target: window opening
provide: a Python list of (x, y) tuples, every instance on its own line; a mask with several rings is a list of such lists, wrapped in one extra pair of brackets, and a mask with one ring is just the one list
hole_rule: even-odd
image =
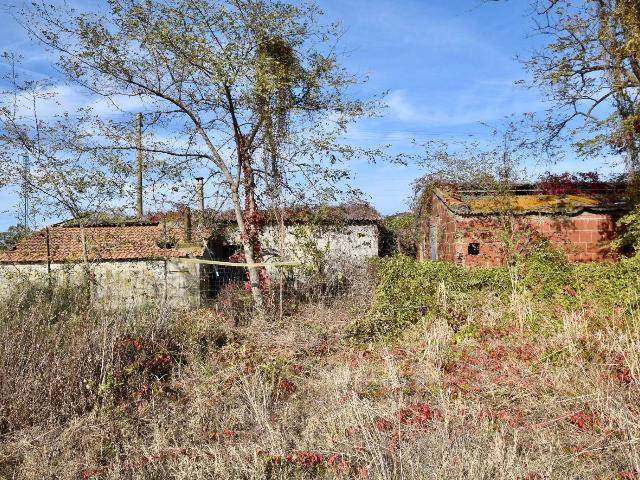
[(481, 244), (473, 242), (475, 243), (469, 243), (468, 246), (468, 254), (471, 255), (479, 255), (480, 251), (480, 245)]

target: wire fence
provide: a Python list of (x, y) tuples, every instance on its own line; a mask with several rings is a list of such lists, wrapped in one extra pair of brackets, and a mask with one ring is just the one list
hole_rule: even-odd
[[(363, 264), (348, 270), (343, 269), (324, 272), (310, 272), (302, 266), (291, 267), (262, 270), (260, 287), (266, 310), (271, 314), (280, 318), (293, 313), (303, 304), (321, 304), (330, 305), (337, 301), (348, 299), (353, 306), (369, 299), (375, 282), (372, 269)], [(254, 304), (246, 267), (216, 266), (211, 272), (209, 287), (203, 290), (203, 303), (215, 309), (237, 325), (248, 323), (255, 313)]]
[[(298, 262), (281, 262), (279, 263), (257, 264), (260, 281), (260, 287), (265, 297), (272, 301), (283, 299), (281, 298), (313, 301), (355, 295), (369, 288), (372, 282), (370, 269), (366, 263), (352, 264), (347, 262), (320, 270), (315, 269), (311, 266)], [(201, 262), (201, 275), (202, 279), (201, 293), (204, 300), (215, 301), (224, 291), (245, 291), (249, 293), (251, 289), (247, 264), (234, 264), (223, 262)]]

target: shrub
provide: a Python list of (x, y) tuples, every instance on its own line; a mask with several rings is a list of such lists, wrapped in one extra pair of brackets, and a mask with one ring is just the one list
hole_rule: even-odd
[(552, 307), (561, 306), (566, 309), (585, 308), (590, 305), (610, 310), (621, 307), (632, 309), (637, 308), (638, 296), (633, 294), (640, 291), (640, 257), (623, 258), (616, 262), (585, 264), (569, 263), (564, 255), (543, 239), (533, 245), (527, 255), (515, 267), (471, 268), (443, 262), (418, 262), (405, 256), (396, 256), (378, 260), (376, 286), (371, 307), (364, 317), (353, 324), (351, 330), (354, 335), (366, 338), (397, 335), (407, 326), (435, 316), (444, 317), (456, 330), (466, 323), (469, 314), (481, 297), (493, 296), (504, 299), (516, 287), (518, 293), (526, 293), (540, 308), (536, 309), (537, 321), (553, 312)]
[(247, 291), (243, 283), (235, 282), (230, 282), (221, 289), (216, 297), (216, 306), (220, 313), (226, 317), (234, 326), (238, 326), (248, 324), (252, 318), (254, 313), (253, 300), (250, 291)]
[[(457, 324), (465, 315), (465, 309), (470, 306), (469, 293), (476, 291), (491, 291), (499, 294), (507, 291), (509, 283), (507, 268), (470, 269), (443, 262), (419, 262), (404, 256), (395, 256), (379, 260), (377, 271), (377, 284), (371, 308), (364, 318), (353, 324), (352, 332), (356, 335), (371, 337), (398, 334), (403, 328), (422, 319), (438, 314), (445, 315), (451, 323)], [(439, 293), (447, 291), (446, 302), (439, 298)]]
[(9, 433), (38, 424), (59, 425), (78, 415), (85, 413), (108, 400), (119, 398), (140, 391), (139, 397), (147, 394), (139, 389), (150, 389), (150, 384), (165, 377), (178, 356), (167, 347), (173, 335), (173, 316), (160, 309), (141, 311), (124, 311), (108, 310), (88, 305), (85, 294), (69, 287), (51, 288), (25, 282), (13, 290), (0, 305), (0, 411), (0, 434)]
[(594, 304), (601, 308), (611, 310), (619, 305), (634, 308), (639, 307), (632, 302), (637, 302), (637, 295), (640, 290), (640, 255), (628, 258), (622, 258), (616, 262), (606, 263), (574, 264), (572, 268), (574, 279), (574, 287), (578, 293), (580, 302), (584, 304)]
[(571, 286), (573, 282), (573, 269), (563, 252), (557, 249), (545, 238), (540, 238), (533, 244), (524, 260), (520, 265), (520, 271), (521, 287), (533, 293), (536, 297), (547, 301), (560, 299), (558, 297), (567, 298), (564, 294), (566, 287)]

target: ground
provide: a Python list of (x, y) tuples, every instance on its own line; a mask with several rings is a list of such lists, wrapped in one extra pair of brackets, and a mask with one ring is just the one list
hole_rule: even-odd
[(371, 291), (295, 307), (283, 319), (236, 326), (214, 308), (191, 311), (100, 312), (75, 299), (53, 300), (44, 292), (15, 295), (1, 307), (0, 384), (1, 416), (0, 477), (7, 478), (455, 478), (553, 479), (558, 478), (636, 479), (640, 470), (640, 320), (637, 298), (609, 310), (548, 304), (543, 311), (532, 295), (478, 295), (460, 322), (447, 315), (425, 315), (392, 336), (370, 338), (354, 333), (354, 322), (372, 308)]

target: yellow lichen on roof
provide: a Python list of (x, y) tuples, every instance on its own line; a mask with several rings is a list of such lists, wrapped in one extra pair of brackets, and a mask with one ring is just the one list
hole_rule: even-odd
[[(497, 210), (514, 210), (523, 212), (530, 211), (535, 211), (540, 209), (559, 210), (570, 208), (589, 206), (597, 206), (600, 202), (596, 199), (585, 196), (571, 195), (515, 195), (499, 196), (489, 196), (477, 197), (468, 201), (467, 205), (472, 212), (484, 213)], [(458, 200), (459, 204), (465, 203)]]
[(557, 215), (562, 214), (574, 215), (586, 210), (599, 212), (612, 211), (625, 211), (629, 208), (622, 193), (613, 190), (598, 192), (588, 192), (557, 194), (544, 194), (537, 192), (532, 185), (523, 185), (503, 193), (496, 191), (476, 189), (463, 189), (448, 185), (436, 188), (434, 193), (450, 210), (457, 214), (464, 215), (487, 215), (508, 212), (523, 215), (534, 213)]
[[(511, 195), (507, 196), (486, 196), (472, 199), (466, 203), (472, 211), (484, 212), (491, 211), (498, 209), (511, 209), (519, 211), (533, 211), (541, 208), (552, 209), (558, 209), (571, 208), (583, 206), (597, 206), (600, 202), (596, 199), (585, 196), (569, 195)], [(465, 203), (459, 200), (459, 204)]]
[(446, 204), (453, 205), (461, 205), (464, 203), (456, 193), (448, 191), (443, 191), (442, 194), (443, 199)]

